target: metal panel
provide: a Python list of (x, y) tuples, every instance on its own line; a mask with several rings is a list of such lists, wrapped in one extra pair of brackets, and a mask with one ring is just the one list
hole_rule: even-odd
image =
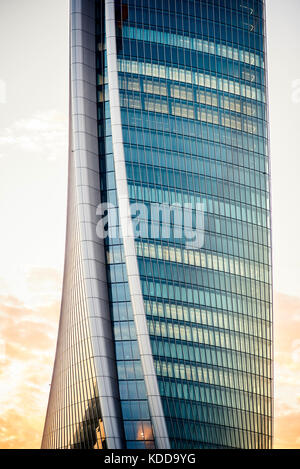
[(122, 232), (126, 265), (134, 317), (137, 331), (137, 336), (146, 387), (147, 388), (148, 400), (157, 448), (164, 449), (168, 449), (170, 445), (160, 396), (154, 366), (144, 307), (143, 299), (137, 262), (131, 262), (131, 256), (136, 256), (134, 242), (134, 236), (130, 212), (124, 153), (121, 122), (117, 64), (115, 18), (115, 4), (114, 0), (106, 0), (105, 5), (107, 55), (109, 90), (111, 117), (112, 135), (115, 165), (116, 185), (119, 204), (119, 209), (120, 223)]

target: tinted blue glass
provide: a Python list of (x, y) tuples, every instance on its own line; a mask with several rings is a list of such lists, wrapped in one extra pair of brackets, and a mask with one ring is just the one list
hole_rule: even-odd
[(153, 203), (189, 203), (195, 208), (197, 203), (203, 203), (205, 212), (205, 230), (204, 245), (199, 249), (189, 249), (184, 240), (171, 237), (155, 239), (149, 232), (136, 241), (140, 274), (158, 380), (172, 448), (220, 448), (225, 447), (270, 448), (272, 407), (271, 371), (272, 307), (271, 282), (268, 139), (266, 101), (263, 1), (163, 1), (131, 0), (120, 3), (120, 16), (118, 48), (119, 80), (124, 144), (130, 197), (132, 202), (143, 202), (149, 209)]
[[(269, 168), (266, 85), (264, 1), (257, 0), (115, 0), (119, 91), (114, 85), (114, 36), (108, 44), (105, 28), (105, 1), (91, 0), (87, 2), (71, 2), (71, 136), (67, 242), (63, 301), (56, 357), (43, 440), (43, 448), (153, 448), (167, 443), (150, 356), (139, 335), (145, 312), (160, 397), (171, 448), (269, 448), (272, 442), (272, 296)], [(127, 199), (127, 187), (130, 202), (144, 204), (139, 219), (140, 232), (135, 242), (137, 263), (133, 252), (120, 236), (118, 194)], [(96, 227), (89, 208), (93, 207), (100, 176), (101, 202), (110, 204), (108, 227), (110, 235), (105, 241), (105, 259), (98, 241), (91, 247), (87, 240)], [(108, 287), (109, 313), (104, 294), (93, 296), (99, 286), (96, 279)], [(200, 244), (193, 244), (191, 233), (202, 235)], [(141, 284), (144, 307), (136, 300)], [(187, 207), (183, 219), (178, 216), (178, 207)], [(106, 340), (111, 344), (111, 332), (115, 350), (106, 350)], [(121, 108), (121, 130), (119, 124), (118, 94)], [(109, 383), (117, 388), (108, 397)], [(95, 162), (99, 138), (99, 167)], [(204, 216), (198, 226), (199, 207)], [(120, 163), (121, 171), (116, 171), (114, 161)], [(123, 147), (126, 166), (122, 172)], [(150, 410), (160, 419), (151, 420)], [(181, 235), (187, 223), (190, 231)], [(159, 431), (160, 439), (154, 434), (153, 427)], [(97, 101), (97, 125), (94, 124)], [(109, 88), (116, 96), (109, 96)]]

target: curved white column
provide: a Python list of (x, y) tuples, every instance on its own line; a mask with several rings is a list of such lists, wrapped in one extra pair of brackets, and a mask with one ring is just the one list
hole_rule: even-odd
[(101, 201), (100, 193), (99, 155), (98, 146), (96, 88), (95, 0), (71, 0), (71, 88), (72, 152), (69, 157), (73, 159), (74, 167), (74, 179), (78, 220), (81, 258), (93, 353), (101, 410), (107, 445), (109, 449), (123, 448), (124, 444), (123, 426), (118, 391), (118, 383), (108, 295), (104, 242), (97, 237), (96, 230), (97, 221), (96, 214), (97, 207)]
[(133, 227), (130, 210), (122, 130), (119, 91), (116, 40), (115, 13), (115, 0), (105, 0), (105, 20), (109, 92), (113, 149), (117, 195), (119, 204), (119, 214), (129, 286), (142, 366), (143, 370), (155, 440), (157, 449), (170, 449), (170, 444), (155, 371), (153, 358), (145, 311), (136, 253)]

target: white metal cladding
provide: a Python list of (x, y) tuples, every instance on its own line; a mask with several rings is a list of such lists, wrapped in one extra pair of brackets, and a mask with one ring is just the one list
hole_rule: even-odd
[(71, 49), (72, 111), (75, 167), (82, 254), (86, 291), (95, 364), (101, 409), (105, 432), (107, 445), (111, 449), (123, 447), (123, 438), (114, 347), (109, 308), (104, 245), (103, 241), (98, 238), (96, 232), (96, 210), (100, 200), (100, 181), (97, 124), (95, 26), (95, 0), (73, 0), (71, 15), (72, 32)]
[(145, 312), (135, 246), (135, 242), (129, 204), (129, 200), (122, 132), (119, 91), (116, 43), (115, 12), (115, 0), (105, 0), (105, 22), (109, 91), (113, 150), (117, 193), (119, 205), (119, 215), (122, 234), (129, 286), (138, 342), (151, 416), (157, 449), (170, 449), (170, 444), (164, 415), (155, 371)]
[[(95, 0), (71, 0), (71, 42), (70, 75), (71, 83), (70, 120), (69, 179), (68, 214), (64, 280), (60, 325), (55, 366), (53, 376), (44, 433), (46, 435), (51, 425), (51, 410), (57, 405), (54, 388), (62, 378), (62, 366), (59, 362), (67, 346), (64, 342), (66, 323), (72, 315), (71, 310), (74, 306), (73, 296), (81, 296), (89, 326), (89, 330), (92, 346), (92, 355), (89, 359), (94, 360), (101, 410), (107, 446), (110, 450), (124, 447), (124, 438), (120, 404), (119, 400), (117, 375), (111, 322), (110, 318), (106, 272), (104, 244), (96, 235), (96, 209), (100, 201), (100, 183), (97, 126), (96, 84), (95, 19)], [(53, 447), (56, 443), (46, 441), (45, 436), (41, 447)], [(74, 238), (78, 238), (78, 248), (74, 250)], [(71, 269), (81, 271), (74, 275)]]

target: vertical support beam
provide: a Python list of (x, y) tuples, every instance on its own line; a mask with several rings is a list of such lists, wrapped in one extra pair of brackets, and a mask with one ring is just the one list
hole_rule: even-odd
[(119, 214), (129, 286), (138, 342), (148, 399), (150, 412), (157, 449), (170, 449), (170, 444), (155, 370), (145, 311), (135, 246), (135, 241), (130, 209), (123, 140), (121, 118), (118, 75), (115, 16), (115, 0), (105, 0), (105, 21), (109, 92), (113, 148), (116, 184), (119, 207)]
[(124, 445), (124, 439), (122, 417), (118, 389), (118, 382), (111, 320), (110, 316), (104, 245), (104, 241), (98, 238), (96, 232), (97, 219), (96, 214), (97, 205), (101, 202), (97, 118), (96, 83), (96, 47), (95, 24), (95, 0), (72, 0), (71, 7), (71, 95), (72, 117), (72, 135), (73, 147), (69, 158), (74, 158), (75, 168), (75, 187), (79, 222), (81, 253), (91, 338), (101, 410), (105, 433), (106, 442), (109, 449), (121, 449)]

